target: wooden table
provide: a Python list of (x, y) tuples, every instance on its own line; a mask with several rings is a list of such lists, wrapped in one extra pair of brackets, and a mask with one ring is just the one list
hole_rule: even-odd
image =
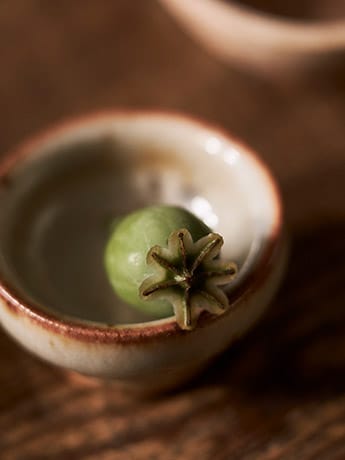
[(191, 41), (155, 1), (61, 0), (57, 1), (25, 0), (2, 0), (0, 4), (0, 149), (4, 152), (31, 134), (62, 118), (106, 107), (160, 107), (185, 111), (219, 124), (241, 137), (260, 152), (275, 174), (281, 187), (286, 207), (286, 221), (292, 236), (292, 254), (286, 280), (270, 312), (256, 329), (222, 357), (188, 388), (155, 400), (137, 401), (117, 392), (108, 384), (89, 385), (70, 380), (66, 374), (28, 355), (4, 334), (0, 335), (0, 459), (186, 459), (256, 459), (345, 459), (345, 70), (345, 66), (328, 66), (293, 82), (280, 79), (265, 80), (220, 63)]

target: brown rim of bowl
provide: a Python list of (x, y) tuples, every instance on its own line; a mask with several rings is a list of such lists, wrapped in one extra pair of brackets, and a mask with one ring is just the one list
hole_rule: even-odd
[(259, 156), (243, 143), (224, 130), (211, 123), (205, 122), (195, 117), (172, 111), (150, 110), (120, 110), (101, 111), (61, 122), (19, 145), (12, 153), (8, 153), (0, 163), (0, 180), (6, 187), (7, 176), (15, 165), (22, 159), (28, 156), (44, 143), (64, 133), (94, 122), (119, 118), (146, 117), (156, 117), (177, 120), (198, 126), (223, 137), (231, 143), (235, 143), (247, 154), (253, 158), (270, 185), (275, 211), (275, 220), (270, 239), (265, 250), (258, 261), (255, 268), (229, 296), (230, 307), (227, 312), (220, 316), (214, 316), (205, 313), (200, 317), (197, 328), (187, 332), (180, 329), (173, 317), (155, 321), (130, 325), (112, 326), (89, 322), (72, 318), (65, 318), (43, 310), (36, 304), (28, 302), (19, 295), (15, 287), (5, 283), (0, 274), (0, 297), (12, 312), (23, 315), (33, 322), (50, 331), (64, 336), (87, 342), (110, 343), (135, 343), (151, 341), (163, 337), (169, 337), (195, 333), (200, 327), (204, 327), (211, 322), (216, 321), (233, 310), (240, 299), (250, 294), (259, 287), (269, 274), (271, 262), (281, 243), (282, 219), (282, 208), (279, 190), (270, 172)]

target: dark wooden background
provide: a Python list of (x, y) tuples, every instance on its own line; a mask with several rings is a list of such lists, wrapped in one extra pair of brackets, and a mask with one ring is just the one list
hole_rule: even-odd
[(287, 223), (292, 236), (291, 260), (285, 282), (270, 312), (256, 329), (212, 366), (186, 389), (151, 401), (137, 401), (117, 392), (107, 383), (91, 385), (72, 380), (63, 372), (32, 358), (0, 332), (0, 459), (7, 459), (200, 459), (234, 460), (313, 459), (345, 459), (345, 76), (345, 65), (327, 63), (305, 76), (292, 79), (269, 79), (251, 75), (219, 62), (196, 45), (155, 1), (101, 0), (0, 0), (0, 149), (3, 153), (28, 136), (63, 118), (107, 107), (158, 107), (176, 109), (197, 115), (225, 127), (259, 150), (276, 175), (284, 197)]

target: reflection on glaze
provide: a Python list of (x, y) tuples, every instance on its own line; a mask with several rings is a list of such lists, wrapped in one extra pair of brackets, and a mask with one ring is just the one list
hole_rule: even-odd
[(207, 153), (211, 155), (215, 155), (219, 153), (220, 152), (222, 148), (222, 144), (220, 140), (218, 138), (214, 137), (209, 137), (205, 143), (205, 149)]
[(234, 165), (239, 159), (240, 155), (238, 151), (235, 148), (229, 147), (225, 149), (225, 150), (223, 153), (223, 158), (226, 163), (230, 165)]
[(209, 137), (205, 142), (204, 147), (206, 152), (210, 155), (218, 155), (222, 154), (224, 162), (230, 165), (234, 165), (240, 157), (240, 155), (237, 149), (228, 145), (225, 149), (222, 142), (216, 137)]
[(200, 196), (196, 196), (191, 200), (190, 207), (191, 211), (198, 217), (202, 220), (211, 228), (215, 228), (217, 225), (219, 220), (217, 215), (214, 212), (210, 203), (204, 198)]

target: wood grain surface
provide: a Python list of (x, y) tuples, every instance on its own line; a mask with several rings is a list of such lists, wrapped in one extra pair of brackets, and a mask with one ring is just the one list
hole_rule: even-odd
[(4, 334), (0, 332), (0, 456), (1, 460), (20, 459), (189, 459), (236, 460), (311, 459), (340, 460), (345, 458), (345, 79), (344, 57), (321, 65), (308, 74), (290, 80), (261, 78), (220, 63), (191, 41), (155, 1), (59, 0), (1, 0), (0, 7), (0, 149), (3, 153), (28, 136), (65, 117), (107, 107), (159, 107), (184, 111), (217, 123), (241, 137), (260, 152), (275, 174), (282, 190), (291, 240), (291, 258), (285, 282), (270, 311), (257, 328), (183, 390), (152, 400), (140, 401), (118, 392), (108, 383), (87, 383), (72, 379), (65, 373), (30, 356)]

